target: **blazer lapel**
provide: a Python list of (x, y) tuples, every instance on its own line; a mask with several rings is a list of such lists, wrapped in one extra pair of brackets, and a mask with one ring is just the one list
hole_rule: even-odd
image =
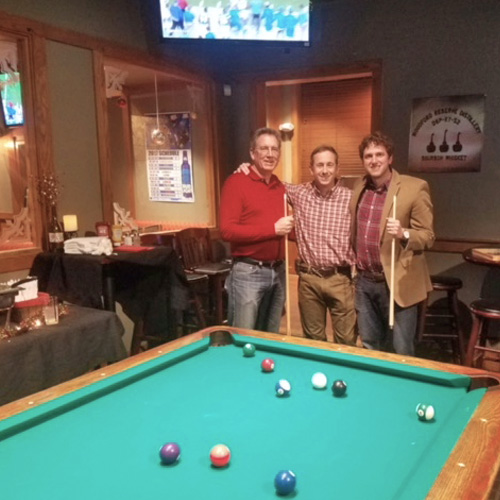
[(381, 217), (380, 226), (380, 242), (382, 243), (384, 234), (386, 229), (386, 221), (388, 217), (392, 217), (393, 207), (393, 202), (394, 196), (397, 196), (400, 188), (400, 177), (398, 172), (393, 169), (392, 172), (392, 176), (390, 184), (388, 190), (382, 213)]

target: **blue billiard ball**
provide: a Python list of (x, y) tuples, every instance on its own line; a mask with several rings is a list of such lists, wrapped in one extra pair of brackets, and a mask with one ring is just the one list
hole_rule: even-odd
[(177, 461), (180, 456), (180, 448), (177, 443), (169, 442), (162, 446), (159, 453), (162, 463), (168, 465), (172, 464)]
[(296, 477), (294, 473), (290, 470), (282, 470), (275, 476), (275, 487), (278, 494), (282, 495), (286, 495), (294, 491), (296, 484)]
[(291, 388), (291, 384), (287, 380), (281, 379), (276, 384), (275, 388), (277, 396), (288, 396), (290, 392)]

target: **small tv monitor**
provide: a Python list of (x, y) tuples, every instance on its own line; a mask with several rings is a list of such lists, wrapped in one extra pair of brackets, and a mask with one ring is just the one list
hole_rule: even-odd
[(275, 42), (285, 44), (296, 44), (309, 45), (309, 19), (310, 9), (309, 0), (158, 0), (160, 4), (162, 39), (207, 40), (213, 42), (222, 41), (259, 42)]
[(0, 74), (0, 92), (5, 125), (8, 127), (22, 126), (24, 122), (23, 111), (22, 94), (21, 85), (19, 77), (19, 73), (15, 72), (10, 74), (4, 73)]

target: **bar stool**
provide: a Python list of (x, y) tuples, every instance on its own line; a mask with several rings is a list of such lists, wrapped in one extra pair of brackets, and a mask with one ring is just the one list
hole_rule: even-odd
[[(466, 362), (466, 366), (476, 366), (481, 367), (485, 359), (484, 353), (495, 353), (496, 360), (500, 361), (500, 349), (496, 349), (491, 347), (486, 347), (486, 342), (488, 335), (488, 325), (491, 320), (500, 320), (500, 300), (490, 299), (479, 299), (474, 301), (470, 304), (469, 308), (473, 314), (473, 325), (467, 351)], [(476, 363), (479, 359), (479, 365)]]
[(466, 359), (465, 354), (465, 342), (460, 320), (459, 304), (457, 291), (463, 287), (461, 279), (454, 277), (432, 275), (431, 278), (433, 292), (446, 292), (446, 305), (434, 305), (428, 306), (428, 298), (424, 302), (421, 307), (417, 339), (418, 343), (428, 339), (443, 340), (450, 341), (452, 345), (454, 355), (458, 363), (464, 363)]

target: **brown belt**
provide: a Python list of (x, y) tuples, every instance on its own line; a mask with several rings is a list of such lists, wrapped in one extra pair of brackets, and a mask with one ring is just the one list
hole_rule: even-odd
[(296, 271), (317, 276), (323, 278), (328, 278), (334, 275), (338, 274), (342, 274), (350, 278), (351, 276), (351, 266), (333, 266), (325, 268), (319, 268), (312, 266), (306, 264), (301, 262), (296, 262)]
[(362, 270), (358, 269), (357, 271), (358, 275), (359, 275), (366, 279), (370, 281), (377, 282), (384, 282), (385, 280), (385, 276), (383, 272), (377, 272)]

